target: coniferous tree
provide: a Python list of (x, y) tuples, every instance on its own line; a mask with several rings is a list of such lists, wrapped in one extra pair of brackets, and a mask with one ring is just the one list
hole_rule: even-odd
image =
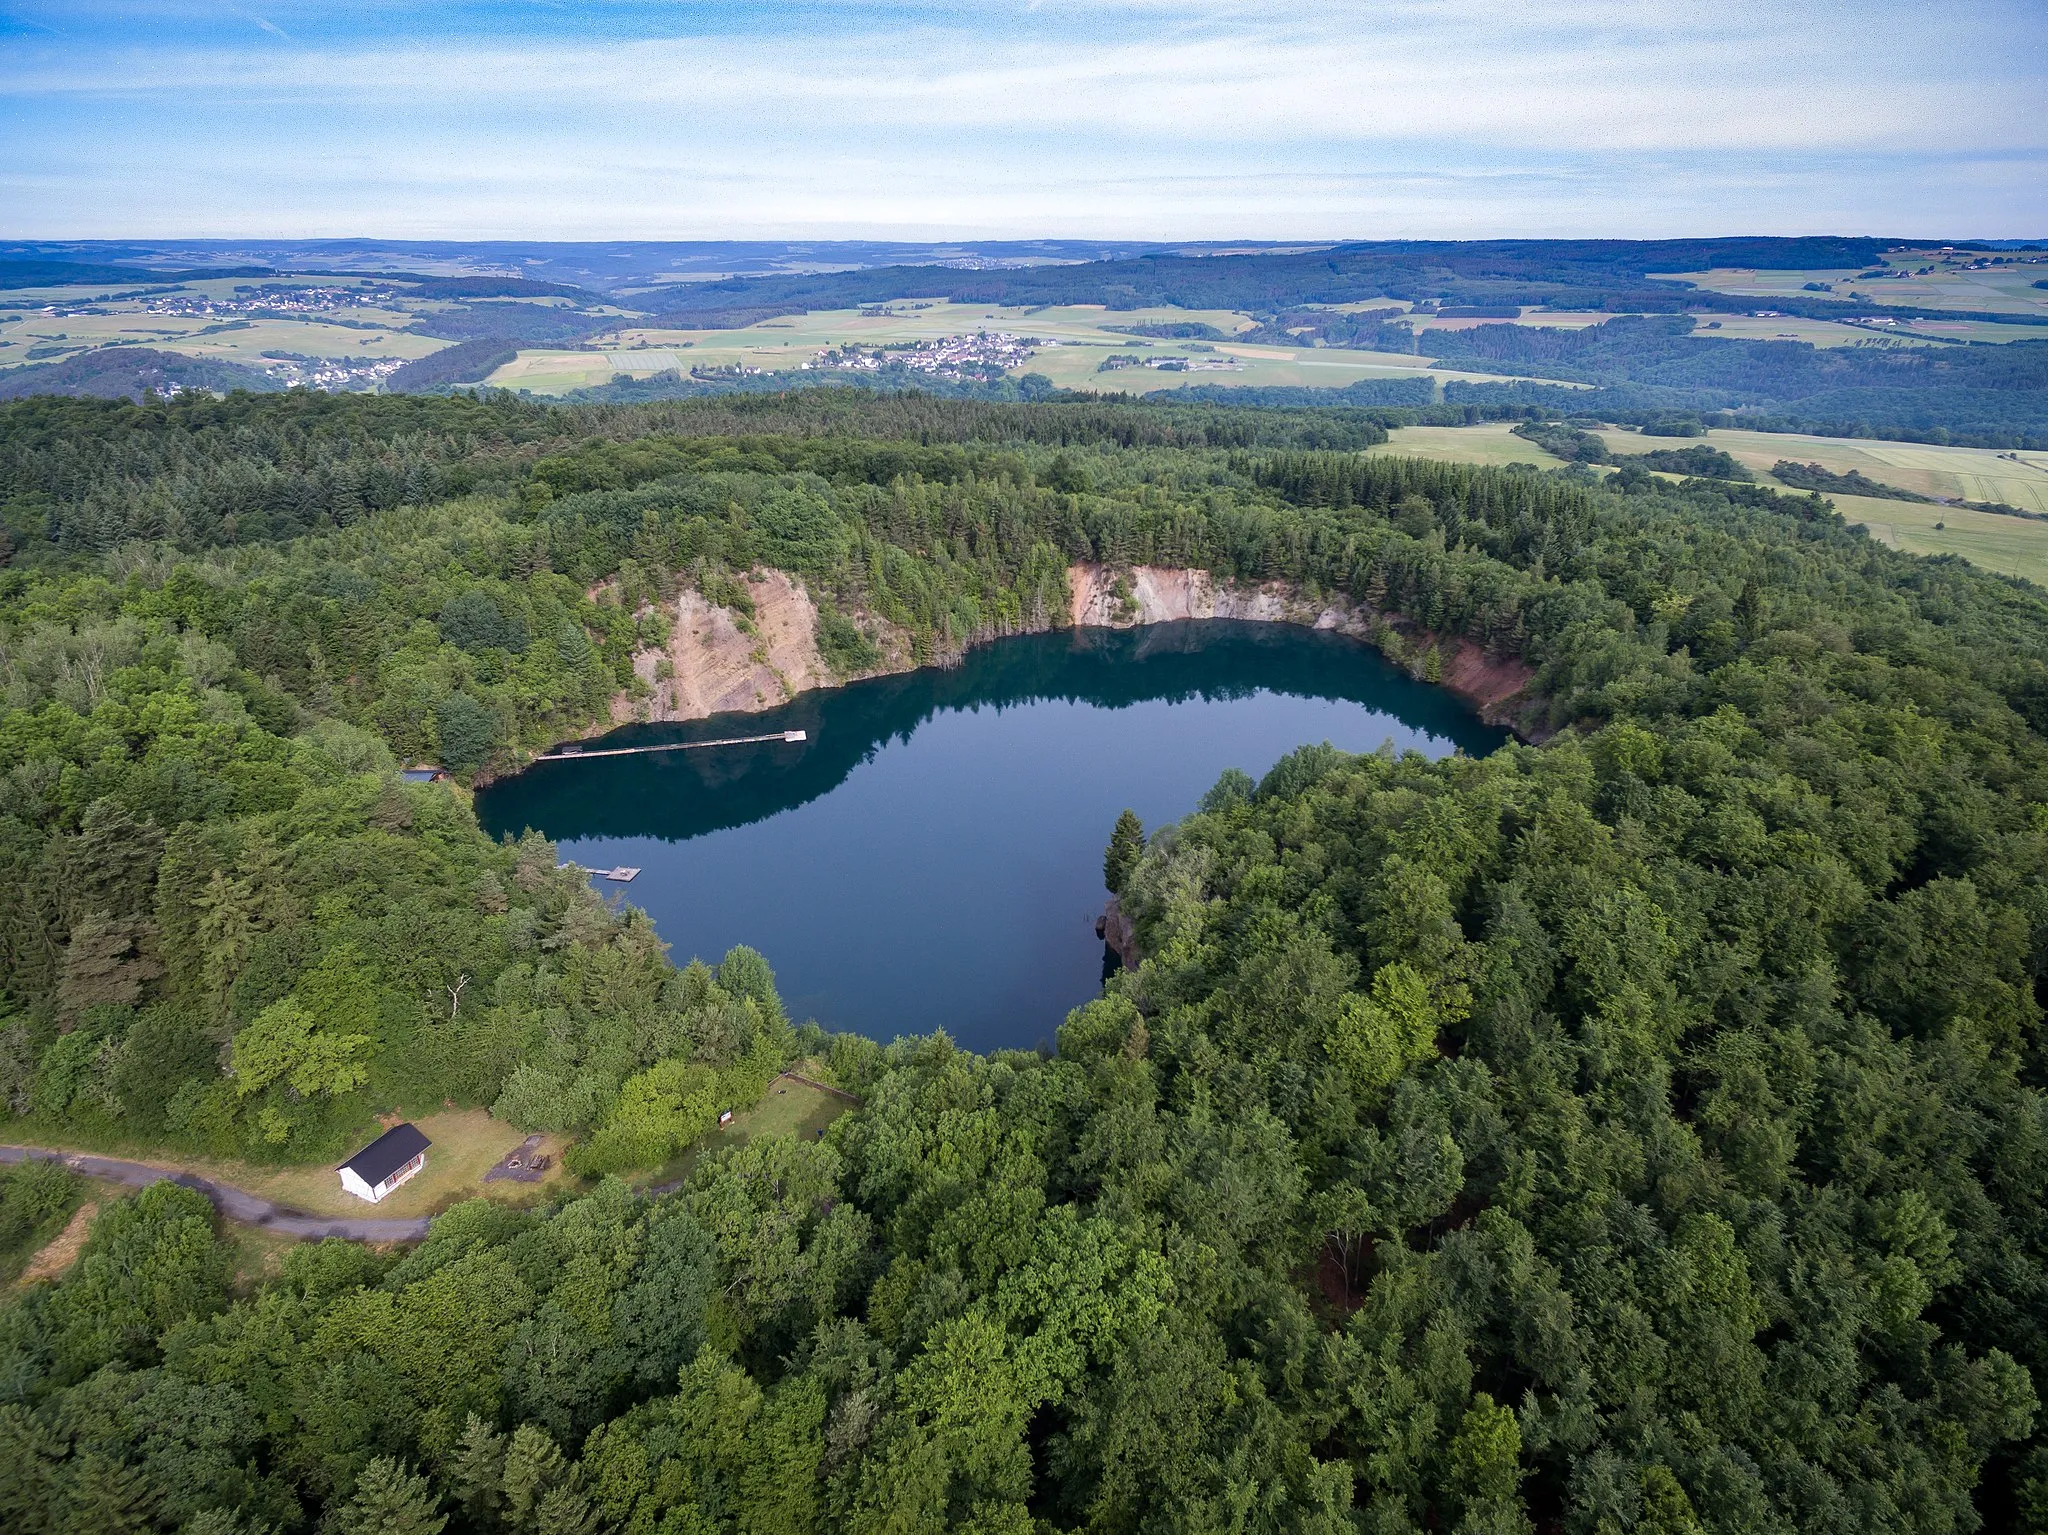
[(1143, 854), (1144, 834), (1142, 823), (1134, 811), (1127, 808), (1121, 812), (1115, 824), (1104, 859), (1104, 878), (1107, 889), (1113, 894), (1121, 895), (1131, 872)]
[(370, 1460), (357, 1479), (353, 1495), (332, 1523), (334, 1535), (440, 1535), (449, 1518), (437, 1512), (438, 1498), (426, 1477), (412, 1474), (403, 1463), (387, 1456)]

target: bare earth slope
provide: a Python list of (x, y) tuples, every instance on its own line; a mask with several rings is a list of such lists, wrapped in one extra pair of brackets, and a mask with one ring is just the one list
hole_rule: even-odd
[(693, 591), (683, 592), (672, 605), (670, 639), (665, 649), (642, 651), (634, 657), (636, 673), (653, 695), (637, 703), (623, 693), (613, 700), (613, 722), (691, 720), (722, 712), (753, 712), (778, 706), (799, 692), (835, 682), (817, 647), (817, 609), (801, 583), (779, 570), (767, 570), (745, 581), (756, 612), (752, 620)]

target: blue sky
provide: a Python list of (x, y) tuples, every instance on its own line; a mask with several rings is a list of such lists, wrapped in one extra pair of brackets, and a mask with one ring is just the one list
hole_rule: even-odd
[(1321, 0), (1312, 7), (1213, 0), (1051, 0), (713, 5), (641, 0), (412, 4), (397, 0), (0, 0), (0, 237), (317, 236), (552, 238), (1072, 237), (1289, 239), (1832, 232), (1995, 237), (2048, 236), (2048, 5), (2041, 0), (1715, 0)]

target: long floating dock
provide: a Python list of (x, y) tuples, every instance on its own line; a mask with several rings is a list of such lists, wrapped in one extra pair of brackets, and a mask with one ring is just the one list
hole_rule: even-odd
[(535, 762), (567, 760), (571, 761), (593, 758), (766, 743), (799, 743), (807, 740), (807, 732), (802, 729), (754, 736), (703, 741), (676, 742), (654, 745), (590, 750), (572, 748), (536, 756)]

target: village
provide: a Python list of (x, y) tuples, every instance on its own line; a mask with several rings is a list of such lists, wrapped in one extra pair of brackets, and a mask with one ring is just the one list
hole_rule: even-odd
[(1059, 341), (1002, 332), (978, 332), (865, 348), (854, 342), (828, 349), (802, 366), (807, 370), (872, 371), (897, 368), (953, 380), (1000, 377), (1007, 369), (1024, 364), (1038, 348), (1060, 345)]

